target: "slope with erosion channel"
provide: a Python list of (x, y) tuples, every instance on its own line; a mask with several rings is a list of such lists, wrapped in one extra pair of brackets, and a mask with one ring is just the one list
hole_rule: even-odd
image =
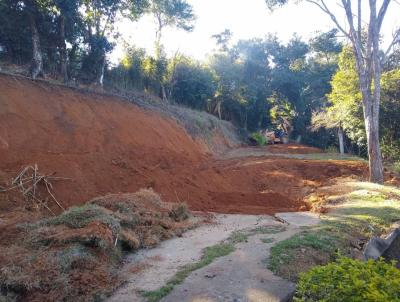
[[(160, 194), (166, 202), (186, 201), (192, 210), (223, 212), (228, 213), (272, 214), (278, 211), (295, 211), (303, 206), (303, 198), (330, 178), (343, 175), (365, 175), (365, 165), (359, 162), (333, 161), (312, 161), (283, 158), (255, 157), (226, 158), (213, 156), (214, 150), (224, 150), (238, 145), (239, 140), (232, 127), (207, 114), (177, 107), (164, 114), (141, 107), (117, 97), (81, 91), (41, 82), (35, 82), (21, 78), (0, 75), (0, 181), (5, 184), (25, 165), (37, 163), (42, 173), (54, 173), (71, 179), (55, 183), (56, 196), (67, 206), (82, 204), (92, 198), (108, 193), (131, 192), (150, 187)], [(3, 202), (0, 208), (7, 209), (10, 205)], [(190, 129), (191, 125), (197, 125), (197, 132)], [(180, 125), (175, 119), (184, 120)], [(203, 122), (207, 127), (198, 125)]]

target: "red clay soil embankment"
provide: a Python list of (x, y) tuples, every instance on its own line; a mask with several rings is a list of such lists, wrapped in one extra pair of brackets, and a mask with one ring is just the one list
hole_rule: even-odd
[[(141, 188), (152, 187), (166, 202), (186, 201), (191, 209), (232, 213), (273, 213), (277, 211), (296, 211), (303, 205), (302, 198), (331, 177), (353, 174), (360, 175), (365, 174), (365, 165), (361, 163), (311, 161), (271, 158), (247, 158), (216, 161), (210, 156), (205, 144), (194, 140), (174, 120), (163, 117), (153, 112), (145, 111), (132, 104), (113, 97), (81, 92), (71, 89), (40, 82), (0, 75), (0, 182), (4, 183), (14, 177), (23, 166), (36, 163), (42, 173), (52, 173), (72, 179), (57, 182), (54, 189), (58, 199), (68, 206), (81, 204), (95, 197), (108, 193), (135, 192)], [(3, 203), (0, 207), (4, 209), (11, 205)]]

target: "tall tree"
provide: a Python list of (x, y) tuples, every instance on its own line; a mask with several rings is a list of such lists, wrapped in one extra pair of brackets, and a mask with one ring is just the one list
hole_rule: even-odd
[(184, 0), (150, 0), (147, 10), (154, 18), (156, 22), (155, 58), (156, 68), (156, 76), (160, 85), (162, 98), (166, 101), (168, 100), (165, 84), (164, 74), (167, 69), (167, 65), (165, 55), (162, 44), (162, 35), (165, 28), (170, 27), (174, 27), (188, 31), (192, 31), (194, 27), (194, 23), (195, 17), (192, 6)]
[(98, 85), (103, 86), (104, 73), (106, 64), (106, 56), (113, 48), (113, 44), (110, 42), (109, 37), (114, 31), (115, 21), (119, 14), (127, 16), (135, 20), (141, 16), (148, 4), (145, 0), (83, 0), (83, 6), (81, 10), (83, 14), (82, 18), (86, 28), (85, 37), (85, 41), (89, 46), (89, 52), (82, 64), (83, 71), (91, 77), (90, 81), (94, 80)]
[(212, 39), (213, 37), (216, 41), (217, 46), (218, 46), (220, 51), (224, 52), (228, 52), (229, 48), (229, 44), (231, 40), (233, 34), (230, 29), (225, 29), (225, 30), (217, 34), (212, 35)]
[[(378, 8), (377, 0), (368, 0), (368, 5), (369, 15), (365, 21), (364, 15), (368, 14), (365, 10), (365, 1), (357, 0), (341, 0), (341, 6), (346, 19), (345, 24), (340, 22), (340, 18), (335, 13), (325, 0), (303, 0), (318, 6), (322, 11), (328, 15), (338, 29), (348, 38), (351, 43), (356, 60), (356, 64), (362, 98), (365, 125), (367, 137), (369, 161), (370, 173), (370, 181), (378, 183), (383, 183), (384, 179), (382, 158), (379, 140), (379, 116), (381, 92), (381, 72), (383, 61), (380, 54), (382, 53), (380, 41), (380, 34), (383, 22), (389, 6), (392, 0), (382, 0)], [(271, 8), (285, 4), (290, 0), (266, 0), (268, 7)], [(397, 30), (393, 40), (389, 47), (383, 54), (387, 55), (393, 46), (400, 41), (400, 30)], [(366, 35), (363, 29), (366, 23), (367, 30)]]
[(24, 0), (24, 10), (26, 14), (28, 19), (31, 33), (32, 45), (32, 54), (31, 75), (34, 80), (39, 76), (44, 76), (43, 65), (43, 57), (39, 32), (37, 23), (37, 19), (40, 14), (42, 10), (46, 5), (45, 1), (28, 0)]
[(79, 8), (82, 3), (82, 0), (53, 0), (54, 2), (58, 23), (58, 41), (60, 56), (60, 72), (64, 82), (68, 82), (69, 78), (68, 73), (68, 63), (67, 40), (67, 36), (68, 32), (73, 33), (75, 24), (79, 22), (78, 11)]
[(157, 52), (161, 51), (161, 42), (163, 31), (166, 27), (176, 27), (183, 30), (188, 31), (192, 31), (194, 26), (195, 15), (194, 15), (192, 6), (184, 0), (151, 0), (148, 10), (154, 17), (156, 22), (156, 59), (157, 57)]

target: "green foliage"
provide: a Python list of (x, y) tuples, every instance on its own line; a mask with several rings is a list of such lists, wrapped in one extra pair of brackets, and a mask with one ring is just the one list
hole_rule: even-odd
[(207, 104), (211, 101), (215, 94), (216, 86), (214, 75), (209, 68), (187, 58), (182, 57), (176, 62), (171, 62), (169, 68), (169, 81), (170, 83), (169, 88), (171, 91), (172, 99), (179, 104), (185, 105), (195, 109), (204, 110), (207, 108)]
[(231, 39), (233, 34), (229, 29), (225, 29), (225, 30), (218, 34), (213, 35), (212, 38), (216, 39), (216, 43), (219, 47), (220, 51), (224, 52), (228, 52), (229, 50), (229, 43)]
[[(361, 93), (359, 88), (359, 84), (354, 55), (351, 47), (344, 47), (342, 52), (339, 56), (339, 69), (332, 79), (332, 91), (328, 95), (329, 104), (319, 112), (314, 112), (312, 121), (314, 131), (323, 127), (326, 129), (335, 129), (341, 126), (349, 140), (360, 150), (364, 150), (367, 144), (362, 106)], [(381, 95), (381, 111), (380, 126), (381, 146), (383, 157), (386, 161), (391, 162), (399, 159), (400, 141), (400, 136), (397, 130), (400, 126), (400, 96), (398, 87), (400, 82), (400, 69), (388, 70), (382, 74), (381, 83), (382, 90)]]
[(332, 124), (336, 125), (340, 124), (349, 138), (360, 146), (364, 146), (366, 143), (366, 137), (361, 102), (361, 93), (359, 87), (359, 82), (353, 53), (351, 47), (345, 47), (339, 57), (339, 70), (334, 76), (332, 82), (332, 92), (327, 96), (332, 105), (327, 108), (329, 119), (328, 119)]
[(161, 31), (164, 27), (171, 26), (175, 26), (186, 31), (191, 31), (194, 27), (193, 23), (195, 19), (192, 6), (184, 0), (149, 0), (150, 4), (148, 8), (149, 12), (154, 15), (158, 23), (159, 29)]
[(12, 0), (2, 0), (0, 3), (0, 19), (5, 21), (0, 23), (0, 45), (4, 48), (0, 53), (0, 59), (7, 60), (17, 64), (24, 64), (30, 61), (32, 42), (30, 38), (30, 34), (28, 21), (17, 2)]
[(336, 38), (338, 33), (338, 29), (334, 29), (327, 32), (323, 32), (316, 36), (310, 40), (310, 46), (315, 53), (317, 58), (324, 63), (328, 64), (335, 61), (337, 56), (342, 50), (342, 45), (338, 42)]
[(400, 161), (398, 161), (393, 164), (393, 168), (396, 173), (400, 173)]
[(270, 110), (270, 116), (271, 120), (275, 125), (279, 125), (284, 123), (284, 120), (291, 122), (294, 118), (296, 114), (292, 104), (284, 97), (280, 97), (279, 95), (275, 93), (268, 100), (272, 106)]
[(359, 302), (386, 301), (400, 301), (400, 271), (393, 264), (389, 264), (381, 260), (364, 262), (347, 258), (340, 258), (335, 262), (322, 266), (315, 267), (307, 273), (301, 275), (295, 294), (294, 301), (320, 301), (333, 302), (340, 301)]
[(268, 142), (266, 137), (260, 133), (258, 132), (256, 132), (252, 134), (252, 138), (256, 140), (258, 145), (261, 146), (263, 146), (267, 144)]

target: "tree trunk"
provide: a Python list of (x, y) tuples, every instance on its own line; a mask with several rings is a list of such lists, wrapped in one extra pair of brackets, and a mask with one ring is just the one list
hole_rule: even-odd
[(105, 55), (102, 55), (102, 57), (100, 61), (99, 67), (98, 69), (96, 82), (99, 86), (103, 87), (104, 80), (104, 76), (106, 61)]
[(31, 75), (33, 79), (35, 79), (40, 75), (44, 76), (43, 69), (43, 60), (41, 51), (40, 40), (39, 34), (34, 16), (31, 12), (28, 15), (30, 26), (32, 38), (32, 58)]
[[(371, 31), (373, 31), (372, 35), (372, 65), (374, 84), (373, 95), (371, 99), (371, 113), (372, 121), (368, 122), (370, 128), (367, 134), (369, 149), (368, 147), (370, 170), (370, 182), (383, 183), (384, 179), (382, 156), (380, 148), (379, 131), (379, 114), (380, 108), (381, 86), (381, 63), (379, 55), (379, 39), (380, 39), (378, 22), (373, 22)], [(371, 8), (372, 14), (376, 19), (376, 8), (372, 9)], [(377, 6), (375, 1), (372, 5), (370, 1), (370, 6)]]
[(341, 126), (339, 126), (338, 131), (339, 146), (340, 154), (344, 155), (344, 135), (343, 130)]
[(162, 82), (161, 85), (161, 91), (162, 99), (164, 102), (168, 102), (168, 99), (166, 91), (165, 86)]
[(222, 101), (217, 100), (216, 107), (216, 111), (218, 114), (219, 119), (221, 120), (222, 118), (222, 113), (221, 109)]
[[(364, 118), (368, 149), (370, 181), (376, 183), (384, 183), (383, 165), (379, 137), (379, 118), (380, 96), (381, 86), (380, 82), (381, 78), (381, 64), (379, 56), (379, 32), (377, 29), (376, 19), (374, 15), (375, 11), (371, 9), (371, 19), (368, 32), (369, 36), (367, 44), (367, 54), (364, 59), (362, 53), (353, 43), (359, 77), (359, 83), (362, 96)], [(374, 88), (372, 90), (372, 83), (374, 84)]]
[(379, 136), (379, 120), (374, 117), (376, 109), (373, 103), (368, 106), (364, 110), (365, 124), (367, 139), (369, 160), (370, 174), (370, 181), (376, 183), (384, 183), (383, 167), (382, 158), (380, 147)]
[(60, 28), (60, 33), (59, 31), (60, 37), (60, 70), (62, 78), (64, 83), (67, 83), (69, 79), (68, 80), (67, 61), (67, 52), (65, 38), (65, 18), (62, 14), (59, 21), (61, 23), (59, 24)]
[(371, 182), (378, 183), (384, 183), (383, 166), (379, 138), (379, 115), (380, 93), (380, 74), (378, 81), (375, 73), (374, 76), (376, 82), (375, 88), (374, 95), (371, 95), (371, 90), (368, 79), (369, 75), (365, 73), (360, 73), (360, 88), (362, 93), (363, 109), (368, 151), (369, 161), (369, 170), (370, 174), (369, 177)]

